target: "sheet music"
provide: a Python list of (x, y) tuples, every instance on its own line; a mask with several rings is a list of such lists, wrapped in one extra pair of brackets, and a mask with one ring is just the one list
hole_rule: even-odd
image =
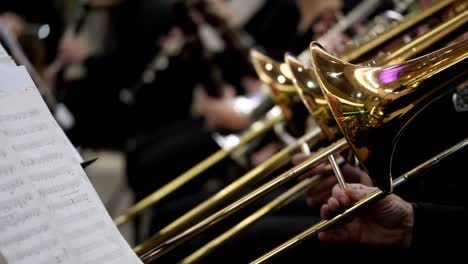
[(16, 66), (13, 61), (13, 65), (6, 61), (3, 65), (0, 59), (0, 96), (4, 96), (10, 94), (15, 93), (22, 90), (26, 87), (35, 87), (34, 83), (28, 75), (26, 68), (22, 66)]
[(0, 97), (0, 264), (3, 257), (9, 264), (28, 264), (32, 263), (47, 264), (60, 263), (83, 264), (94, 263), (98, 264), (109, 263), (115, 264), (142, 263), (138, 258), (116, 228), (97, 194), (71, 150), (72, 146), (59, 126), (53, 118), (35, 87), (31, 86)]
[[(34, 81), (30, 77), (26, 67), (24, 66), (17, 66), (13, 59), (11, 58), (0, 43), (0, 76), (4, 76), (4, 78), (0, 78), (0, 96), (8, 95), (15, 92), (20, 91), (26, 87), (35, 87)], [(59, 103), (56, 107), (55, 112), (58, 115), (54, 118), (56, 119), (60, 118), (62, 125), (67, 125), (71, 127), (74, 120), (70, 120), (70, 114), (64, 105)], [(84, 161), (80, 154), (73, 146), (71, 142), (70, 143), (67, 137), (66, 141), (67, 140), (72, 148), (73, 153), (80, 162), (84, 162)], [(67, 122), (62, 122), (66, 120)]]
[(3, 57), (8, 56), (7, 52), (6, 51), (2, 45), (0, 43), (0, 58)]

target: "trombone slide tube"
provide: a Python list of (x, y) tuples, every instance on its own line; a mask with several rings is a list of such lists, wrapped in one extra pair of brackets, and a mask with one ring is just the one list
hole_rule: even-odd
[(170, 194), (193, 179), (218, 162), (229, 156), (229, 151), (221, 149), (211, 155), (187, 171), (177, 177), (153, 193), (139, 201), (134, 205), (129, 208), (124, 214), (117, 217), (114, 221), (116, 226), (120, 226), (130, 221), (140, 214), (145, 209), (158, 203)]
[[(288, 249), (297, 245), (301, 242), (314, 236), (320, 232), (332, 227), (341, 221), (359, 211), (364, 207), (385, 197), (388, 194), (377, 188), (376, 190), (368, 194), (367, 196), (356, 203), (351, 207), (341, 214), (339, 214), (329, 220), (323, 220), (305, 231), (301, 233), (269, 252), (257, 259), (251, 262), (251, 264), (255, 264), (266, 263), (276, 256)], [(409, 179), (425, 172), (445, 158), (451, 155), (465, 147), (468, 146), (468, 138), (465, 139), (430, 159), (424, 162), (408, 172), (400, 176), (393, 181), (393, 187), (398, 187)]]
[(347, 141), (343, 138), (316, 153), (316, 154), (300, 164), (294, 167), (277, 177), (261, 186), (242, 198), (222, 209), (181, 233), (176, 236), (153, 248), (146, 252), (141, 258), (144, 263), (149, 263), (175, 248), (182, 243), (190, 239), (196, 235), (207, 229), (211, 226), (255, 201), (291, 180), (301, 175), (314, 166), (329, 155), (343, 150), (348, 147)]
[(282, 120), (283, 116), (280, 114), (267, 120), (259, 121), (253, 123), (250, 130), (240, 139), (239, 143), (230, 148), (224, 150), (222, 149), (216, 152), (176, 178), (129, 208), (125, 213), (115, 219), (114, 223), (119, 226), (132, 220), (145, 209), (158, 203), (169, 195), (195, 178), (214, 165), (228, 156), (233, 152), (253, 139), (271, 129), (274, 125)]
[(316, 185), (321, 179), (321, 175), (316, 175), (314, 176), (303, 180), (276, 198), (265, 205), (255, 212), (219, 236), (212, 240), (196, 251), (181, 261), (180, 264), (198, 263), (197, 262), (231, 238), (252, 225), (267, 214), (278, 210), (303, 194), (307, 189)]
[(342, 189), (346, 189), (346, 183), (343, 176), (340, 168), (333, 154), (332, 154), (328, 156), (328, 159), (331, 166), (339, 184)]
[(303, 143), (312, 139), (313, 138), (318, 141), (323, 137), (321, 134), (316, 131), (312, 131), (303, 136), (299, 140), (283, 149), (270, 158), (266, 161), (251, 170), (208, 199), (180, 217), (164, 228), (148, 240), (139, 245), (134, 248), (134, 251), (139, 255), (143, 254), (152, 248), (159, 245), (163, 242), (176, 235), (211, 213), (217, 208), (226, 203), (227, 200), (230, 199), (243, 190), (251, 186), (268, 175), (275, 170), (287, 164), (290, 160), (290, 154), (294, 151)]
[(345, 61), (356, 61), (365, 54), (373, 50), (379, 46), (385, 43), (389, 40), (397, 36), (406, 30), (416, 25), (424, 20), (429, 17), (443, 10), (443, 9), (456, 2), (456, 0), (443, 0), (445, 1), (440, 1), (434, 4), (428, 8), (413, 16), (409, 18), (392, 28), (386, 31), (371, 41), (357, 45), (357, 46), (346, 51), (339, 55), (340, 58)]
[(413, 58), (434, 44), (450, 34), (461, 27), (468, 22), (468, 9), (459, 14), (419, 37), (386, 56), (380, 59), (376, 59), (376, 65), (389, 65), (401, 63), (411, 58)]

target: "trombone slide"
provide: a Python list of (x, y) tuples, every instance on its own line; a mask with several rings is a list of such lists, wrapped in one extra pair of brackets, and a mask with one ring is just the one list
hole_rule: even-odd
[[(329, 220), (323, 220), (305, 231), (301, 233), (269, 252), (257, 259), (251, 262), (251, 264), (255, 264), (266, 263), (276, 256), (277, 256), (285, 250), (297, 245), (299, 243), (318, 234), (320, 232), (332, 227), (359, 211), (366, 206), (383, 198), (388, 194), (380, 189), (377, 189), (370, 193), (364, 198), (356, 203), (351, 207)], [(424, 162), (408, 172), (400, 176), (393, 181), (393, 187), (397, 187), (408, 180), (427, 171), (439, 162), (444, 159), (465, 147), (468, 146), (468, 138), (465, 139), (430, 159)]]
[(224, 243), (229, 239), (252, 225), (266, 215), (281, 208), (302, 195), (307, 189), (316, 185), (321, 179), (321, 175), (315, 175), (315, 176), (305, 179), (294, 186), (273, 200), (268, 203), (258, 210), (222, 234), (209, 242), (189, 256), (185, 258), (179, 263), (182, 264), (197, 263), (205, 256)]
[(444, 0), (436, 3), (430, 7), (411, 17), (402, 22), (398, 25), (388, 30), (375, 38), (371, 41), (364, 43), (358, 45), (345, 51), (338, 56), (345, 61), (356, 61), (364, 55), (397, 36), (406, 30), (413, 27), (423, 21), (427, 18), (443, 10), (450, 5), (455, 3), (458, 0)]
[[(267, 214), (280, 209), (303, 194), (307, 189), (316, 187), (317, 183), (322, 180), (322, 175), (317, 175), (305, 179), (295, 185), (287, 191), (268, 203), (246, 218), (219, 236), (209, 242), (186, 258), (181, 261), (181, 263), (195, 263), (200, 261), (205, 256), (223, 244), (228, 240), (251, 226)], [(339, 156), (338, 163), (340, 164), (344, 163), (345, 159)]]
[(146, 253), (140, 257), (146, 264), (156, 259), (175, 248), (179, 245), (210, 227), (233, 213), (257, 200), (280, 186), (304, 173), (329, 155), (347, 149), (348, 145), (346, 139), (342, 138), (329, 146), (319, 151), (314, 155), (302, 163), (294, 167), (272, 180), (264, 184), (252, 192), (214, 214), (206, 218), (200, 222), (179, 234), (160, 244), (153, 247), (146, 247)]
[(290, 161), (290, 154), (295, 150), (303, 143), (313, 139), (317, 141), (322, 139), (322, 134), (315, 130), (306, 134), (293, 144), (288, 146), (264, 162), (247, 173), (201, 204), (191, 210), (161, 230), (155, 235), (148, 240), (139, 245), (134, 248), (134, 251), (139, 255), (143, 254), (173, 237), (211, 213), (217, 208), (243, 190), (254, 184), (265, 177), (270, 173), (286, 164)]

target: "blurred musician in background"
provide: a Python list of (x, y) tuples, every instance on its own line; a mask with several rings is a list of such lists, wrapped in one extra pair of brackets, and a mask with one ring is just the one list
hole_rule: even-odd
[[(66, 89), (64, 101), (76, 115), (77, 124), (70, 134), (76, 144), (91, 147), (107, 147), (123, 149), (127, 152), (127, 166), (128, 180), (137, 200), (142, 198), (218, 149), (212, 138), (211, 131), (243, 131), (252, 120), (232, 110), (232, 101), (235, 95), (246, 93), (242, 83), (255, 83), (256, 78), (247, 57), (240, 61), (239, 52), (228, 48), (234, 45), (225, 42), (221, 44), (226, 49), (207, 45), (206, 30), (216, 31), (217, 24), (200, 9), (184, 9), (183, 1), (120, 1), (107, 9), (110, 15), (109, 39), (105, 45), (104, 52), (96, 54), (88, 41), (78, 34), (66, 34), (61, 41), (58, 57), (66, 64), (81, 63), (87, 71), (85, 77)], [(158, 220), (163, 225), (166, 216), (172, 219), (176, 217), (177, 206), (169, 206), (172, 211), (166, 212), (161, 208)], [(197, 193), (201, 186), (196, 184), (190, 190), (179, 193), (180, 198), (186, 193)], [(202, 87), (198, 100), (192, 105), (196, 87)], [(248, 92), (257, 92), (255, 84), (250, 86)], [(219, 43), (227, 40), (217, 36)], [(187, 199), (191, 205), (198, 200)], [(209, 21), (211, 29), (205, 29)], [(199, 112), (193, 113), (194, 108)]]
[(51, 63), (57, 51), (58, 43), (63, 31), (63, 18), (60, 7), (53, 0), (39, 1), (9, 0), (0, 1), (0, 20), (6, 28), (18, 41), (33, 65), (39, 73), (43, 72), (48, 64)]

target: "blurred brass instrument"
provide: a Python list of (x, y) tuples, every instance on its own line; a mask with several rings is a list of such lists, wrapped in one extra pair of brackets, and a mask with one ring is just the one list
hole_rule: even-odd
[[(217, 222), (254, 201), (275, 188), (296, 177), (311, 168), (320, 160), (348, 147), (347, 143), (345, 139), (340, 139), (329, 147), (321, 151), (301, 164), (295, 167), (257, 189), (253, 192), (227, 207), (200, 222), (176, 236), (169, 239), (162, 239), (165, 234), (164, 232), (160, 232), (155, 236), (141, 245), (134, 248), (139, 255), (143, 254), (142, 259), (146, 262), (152, 261), (188, 239), (201, 232)], [(365, 44), (372, 51), (390, 39), (397, 37), (408, 29), (415, 26), (426, 18), (440, 11), (451, 4), (456, 1), (444, 1), (409, 19), (410, 22), (406, 21), (397, 26), (385, 32), (376, 38), (374, 43)], [(357, 61), (360, 57), (366, 53), (365, 50), (360, 49), (354, 50), (346, 52), (342, 55)], [(258, 167), (254, 169), (263, 169)], [(184, 223), (188, 226), (189, 223)]]
[(329, 220), (324, 220), (289, 240), (266, 254), (255, 260), (251, 263), (264, 263), (286, 250), (332, 226), (360, 210), (367, 205), (384, 197), (396, 187), (410, 179), (421, 174), (443, 159), (468, 145), (468, 137), (463, 140), (404, 174), (393, 180), (391, 173), (391, 168), (393, 151), (399, 138), (411, 121), (422, 109), (435, 100), (442, 94), (450, 92), (458, 84), (466, 80), (468, 51), (468, 40), (439, 50), (422, 57), (399, 64), (382, 67), (366, 67), (354, 65), (338, 59), (325, 52), (320, 46), (314, 43), (311, 46), (312, 66), (319, 84), (329, 103), (336, 120), (348, 143), (373, 180), (378, 189), (342, 213)]
[[(252, 123), (248, 129), (240, 134), (234, 134), (224, 135), (214, 132), (213, 137), (214, 141), (222, 148), (195, 165), (143, 199), (134, 204), (122, 214), (114, 219), (114, 222), (118, 227), (130, 221), (139, 215), (147, 208), (157, 204), (181, 187), (185, 185), (222, 160), (230, 156), (237, 161), (245, 149), (249, 147), (248, 145), (260, 136), (272, 129), (275, 124), (279, 123), (284, 119), (284, 115), (279, 109), (274, 107), (265, 114), (265, 117)], [(262, 113), (269, 109), (263, 109), (265, 102), (261, 102), (256, 105), (249, 98), (241, 97), (237, 97), (232, 104), (235, 111), (248, 115), (253, 112), (260, 110)], [(130, 90), (124, 90), (122, 98), (128, 98), (123, 101), (132, 102), (140, 84)], [(192, 6), (197, 6), (203, 9), (209, 8), (204, 1), (188, 1), (183, 5)], [(161, 56), (158, 55), (154, 61), (149, 64), (149, 70), (152, 70), (157, 64), (157, 59), (166, 53), (164, 48)], [(236, 47), (241, 46), (238, 42), (233, 40), (238, 38), (230, 35), (235, 34), (235, 30), (231, 30), (229, 35), (231, 40), (235, 42)], [(223, 19), (215, 14), (211, 14), (210, 17), (216, 17), (216, 24), (222, 23)], [(178, 43), (179, 47), (185, 45), (184, 43)], [(186, 42), (192, 40), (184, 40), (179, 42)], [(269, 99), (262, 98), (261, 100), (265, 101)], [(175, 48), (170, 47), (169, 51)]]
[[(301, 102), (301, 100), (297, 94), (292, 78), (293, 77), (289, 68), (285, 63), (278, 62), (256, 50), (257, 49), (251, 49), (251, 60), (261, 81), (268, 86), (270, 95), (275, 103), (281, 110), (284, 116), (284, 122), (277, 124), (275, 128), (279, 126), (287, 126), (275, 130), (280, 138), (287, 144), (292, 143), (295, 137), (302, 135), (309, 129), (315, 125), (314, 120), (309, 115), (306, 108)], [(330, 140), (334, 138), (332, 134), (327, 134)]]

